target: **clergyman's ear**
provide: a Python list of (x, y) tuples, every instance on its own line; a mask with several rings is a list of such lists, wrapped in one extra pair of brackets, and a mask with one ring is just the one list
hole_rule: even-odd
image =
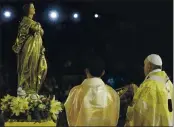
[(149, 72), (152, 70), (152, 65), (149, 61), (149, 63), (147, 63), (147, 68)]
[(105, 72), (105, 70), (103, 70), (101, 76), (101, 77), (104, 76)]
[(85, 70), (85, 74), (87, 74), (89, 72), (87, 68), (85, 68), (84, 72)]

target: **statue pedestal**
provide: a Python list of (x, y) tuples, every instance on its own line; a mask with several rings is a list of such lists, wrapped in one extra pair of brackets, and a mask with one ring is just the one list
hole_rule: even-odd
[(39, 122), (41, 123), (35, 122), (7, 122), (5, 123), (5, 127), (56, 127), (56, 123), (55, 123), (52, 121), (48, 121), (46, 122)]

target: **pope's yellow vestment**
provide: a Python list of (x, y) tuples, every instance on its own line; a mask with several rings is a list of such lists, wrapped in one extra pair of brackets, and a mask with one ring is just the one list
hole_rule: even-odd
[[(127, 121), (125, 126), (174, 126), (174, 120), (173, 115), (174, 117), (174, 111), (173, 111), (171, 111), (171, 107), (174, 110), (174, 90), (173, 85), (169, 79), (168, 78), (167, 74), (163, 71), (154, 71), (147, 76), (145, 80), (140, 86), (138, 90), (134, 96), (132, 106), (129, 106), (127, 113)], [(172, 104), (168, 102), (171, 100)]]

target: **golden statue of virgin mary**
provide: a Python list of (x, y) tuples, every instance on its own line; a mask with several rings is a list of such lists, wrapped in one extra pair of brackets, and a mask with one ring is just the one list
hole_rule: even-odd
[(13, 50), (17, 55), (17, 62), (18, 82), (18, 87), (22, 87), (22, 89), (26, 91), (27, 94), (38, 93), (47, 73), (47, 64), (44, 53), (45, 52), (45, 48), (43, 46), (42, 41), (42, 37), (44, 33), (44, 32), (40, 24), (32, 19), (35, 13), (35, 9), (33, 4), (31, 3), (29, 4), (28, 4), (23, 7), (25, 15), (20, 23), (18, 31), (18, 34), (15, 43), (12, 48)]

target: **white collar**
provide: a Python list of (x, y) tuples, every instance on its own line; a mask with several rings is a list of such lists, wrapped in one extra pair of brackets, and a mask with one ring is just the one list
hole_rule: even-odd
[(88, 78), (84, 80), (82, 84), (83, 85), (87, 85), (95, 87), (95, 86), (102, 85), (102, 86), (105, 85), (105, 84), (101, 78)]
[(151, 73), (163, 71), (160, 69), (156, 69), (152, 71), (148, 74), (150, 74)]
[(159, 69), (156, 69), (152, 71), (146, 76), (145, 80), (146, 79), (150, 76), (149, 75), (155, 72), (159, 72), (163, 70)]

